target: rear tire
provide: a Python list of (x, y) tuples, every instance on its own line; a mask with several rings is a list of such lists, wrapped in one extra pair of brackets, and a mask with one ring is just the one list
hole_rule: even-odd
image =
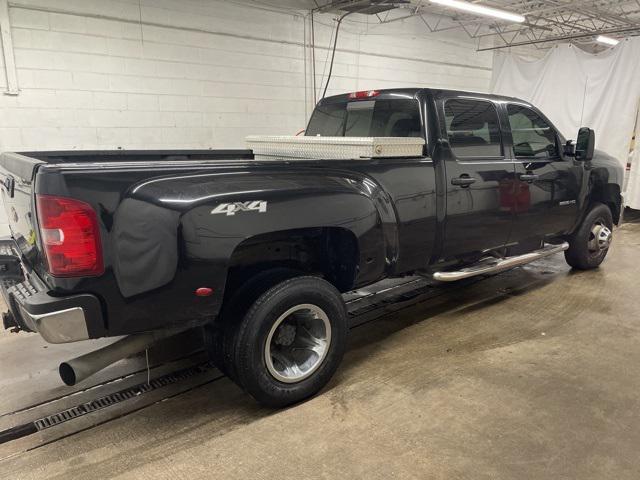
[(233, 289), (225, 300), (220, 316), (215, 323), (207, 325), (204, 332), (205, 348), (212, 362), (226, 375), (238, 384), (233, 355), (233, 347), (238, 326), (252, 304), (267, 290), (274, 285), (285, 280), (301, 275), (300, 271), (287, 268), (275, 268), (265, 270), (254, 275), (241, 284), (238, 288)]
[(604, 260), (607, 255), (612, 236), (613, 222), (611, 211), (606, 205), (599, 203), (595, 203), (587, 214), (579, 228), (574, 233), (569, 240), (570, 247), (565, 252), (565, 258), (568, 264), (576, 269), (585, 270), (597, 268)]
[(338, 367), (346, 348), (348, 328), (346, 310), (342, 297), (333, 285), (320, 278), (308, 276), (300, 276), (276, 282), (269, 288), (263, 288), (261, 293), (254, 299), (245, 298), (245, 302), (252, 300), (239, 322), (227, 324), (224, 345), (224, 357), (225, 370), (235, 382), (262, 404), (271, 407), (283, 407), (303, 400), (317, 393), (330, 379)]

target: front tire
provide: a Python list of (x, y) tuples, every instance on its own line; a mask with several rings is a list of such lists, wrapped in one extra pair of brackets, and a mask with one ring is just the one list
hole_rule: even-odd
[(315, 394), (330, 380), (344, 355), (348, 330), (346, 309), (340, 293), (329, 283), (317, 277), (305, 276), (284, 280), (265, 290), (253, 303), (246, 312), (230, 340), (230, 359), (233, 364), (234, 380), (260, 403), (272, 407), (283, 407), (303, 400)]
[(570, 247), (565, 252), (565, 258), (568, 264), (576, 269), (585, 270), (597, 268), (604, 260), (607, 254), (612, 239), (613, 221), (610, 209), (606, 205), (599, 203), (595, 203), (585, 217), (581, 225), (569, 240)]

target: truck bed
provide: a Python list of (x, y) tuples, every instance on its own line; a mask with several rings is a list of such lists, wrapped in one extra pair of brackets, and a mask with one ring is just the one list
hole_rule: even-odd
[(221, 150), (201, 149), (203, 150), (106, 150), (50, 151), (20, 152), (20, 154), (47, 163), (58, 163), (117, 162), (146, 161), (160, 161), (164, 160), (171, 161), (213, 160), (230, 159), (252, 160), (254, 156), (252, 150), (235, 150), (231, 149)]
[[(7, 242), (29, 276), (15, 281), (29, 283), (14, 294), (36, 291), (48, 306), (60, 300), (88, 294), (91, 305), (81, 307), (88, 313), (83, 339), (150, 331), (177, 325), (207, 322), (220, 311), (230, 270), (243, 268), (244, 250), (251, 248), (250, 238), (278, 235), (275, 255), (296, 257), (305, 254), (289, 244), (307, 236), (310, 250), (325, 248), (320, 240), (332, 234), (348, 253), (352, 247), (351, 228), (360, 234), (362, 246), (354, 261), (371, 258), (359, 269), (359, 281), (369, 283), (384, 276), (383, 225), (394, 225), (392, 208), (383, 208), (383, 224), (378, 219), (378, 203), (391, 201), (382, 195), (382, 187), (367, 180), (366, 166), (386, 172), (387, 166), (376, 166), (381, 159), (344, 160), (312, 159), (257, 160), (249, 150), (174, 150), (166, 151), (72, 151), (4, 153), (0, 155), (1, 190), (12, 234)], [(38, 227), (37, 197), (79, 202), (95, 213), (99, 242), (100, 274), (55, 276), (49, 270)], [(417, 158), (393, 159), (396, 169), (412, 172), (404, 176), (387, 176), (385, 181), (394, 192), (396, 183), (415, 191), (428, 185), (427, 171)], [(398, 234), (402, 243), (425, 236), (433, 223), (431, 214), (425, 222), (415, 222)], [(345, 283), (353, 283), (355, 265), (344, 268)], [(214, 293), (202, 298), (193, 294), (200, 287), (210, 287)], [(35, 303), (25, 297), (25, 304)]]

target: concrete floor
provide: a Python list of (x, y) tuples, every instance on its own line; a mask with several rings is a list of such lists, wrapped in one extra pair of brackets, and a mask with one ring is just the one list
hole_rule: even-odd
[[(630, 223), (617, 230), (610, 255), (599, 271), (571, 272), (561, 256), (493, 277), (354, 329), (348, 354), (332, 383), (320, 395), (300, 405), (281, 411), (262, 409), (225, 378), (102, 425), (0, 461), (0, 478), (15, 479), (55, 478), (60, 479), (292, 478), (541, 479), (636, 479), (640, 477), (640, 265), (640, 223)], [(13, 361), (0, 353), (3, 367)]]

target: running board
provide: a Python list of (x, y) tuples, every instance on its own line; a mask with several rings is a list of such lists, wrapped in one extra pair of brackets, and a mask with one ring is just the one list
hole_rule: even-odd
[(437, 272), (433, 274), (433, 279), (444, 282), (452, 282), (480, 275), (500, 272), (518, 266), (523, 265), (548, 256), (567, 250), (570, 246), (567, 242), (557, 245), (548, 245), (538, 250), (522, 255), (499, 259), (493, 258), (486, 259), (478, 264), (469, 267), (454, 271)]

